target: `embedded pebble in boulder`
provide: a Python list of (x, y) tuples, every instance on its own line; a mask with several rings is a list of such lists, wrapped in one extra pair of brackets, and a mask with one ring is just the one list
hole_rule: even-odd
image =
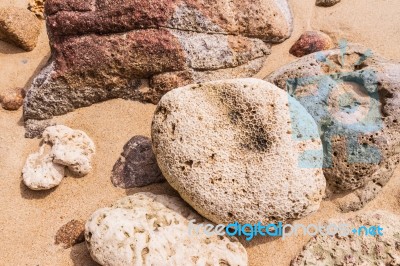
[(151, 140), (149, 138), (142, 136), (134, 136), (124, 147), (121, 156), (113, 167), (111, 180), (114, 185), (115, 186), (127, 189), (128, 188), (147, 186), (153, 183), (161, 182), (165, 180), (157, 164), (152, 148)]
[(225, 265), (248, 265), (247, 253), (243, 246), (235, 239), (217, 235), (209, 236), (203, 233), (193, 233), (189, 236), (189, 222), (193, 219), (201, 223), (209, 223), (191, 209), (182, 199), (165, 195), (157, 195), (150, 193), (137, 193), (137, 194), (123, 198), (115, 203), (112, 207), (97, 210), (86, 223), (85, 230), (86, 243), (93, 259), (102, 265), (145, 265)]
[(332, 6), (340, 2), (342, 0), (317, 0), (316, 3), (317, 6), (328, 7)]
[(290, 37), (293, 28), (292, 17), (287, 0), (218, 0), (214, 1), (192, 0), (150, 0), (146, 1), (126, 0), (121, 2), (105, 1), (47, 0), (45, 6), (47, 29), (49, 34), (52, 57), (48, 64), (33, 81), (24, 104), (24, 119), (42, 120), (67, 113), (79, 108), (110, 99), (119, 98), (157, 103), (161, 96), (171, 89), (193, 83), (236, 77), (249, 77), (255, 75), (262, 67), (270, 52), (270, 43), (282, 42)]
[(301, 57), (308, 54), (324, 50), (332, 49), (334, 46), (333, 42), (330, 37), (326, 34), (322, 32), (318, 31), (308, 31), (303, 33), (293, 46), (291, 48), (289, 52), (293, 55), (297, 57)]
[(40, 19), (39, 21), (36, 16), (29, 11), (23, 8), (11, 7), (0, 7), (0, 40), (10, 43), (19, 47), (27, 51), (33, 50), (36, 46), (41, 27)]
[(45, 152), (45, 148), (44, 144), (40, 149), (39, 152), (29, 155), (23, 168), (22, 173), (22, 180), (26, 186), (33, 190), (46, 190), (58, 186), (61, 182), (64, 176), (64, 166), (54, 163), (52, 156)]
[(50, 155), (53, 159), (54, 162), (68, 167), (71, 172), (79, 176), (83, 176), (89, 173), (92, 167), (91, 164), (91, 159), (95, 151), (95, 146), (92, 140), (87, 135), (85, 132), (78, 130), (74, 130), (62, 125), (47, 127), (43, 134), (43, 138), (46, 143), (50, 143), (52, 147)]
[(317, 210), (325, 192), (325, 180), (321, 169), (322, 163), (322, 147), (315, 122), (302, 106), (285, 92), (270, 83), (256, 79), (231, 79), (186, 86), (169, 92), (160, 100), (154, 115), (152, 126), (153, 149), (159, 166), (170, 185), (178, 191), (184, 200), (205, 217), (214, 222), (226, 224), (235, 221), (254, 224), (260, 221), (264, 223), (292, 220), (303, 217)]
[(30, 0), (29, 2), (28, 9), (35, 14), (38, 18), (43, 19), (44, 19), (44, 6), (45, 0)]
[(340, 208), (347, 211), (358, 209), (362, 207), (375, 196), (391, 177), (396, 166), (400, 160), (400, 96), (399, 92), (400, 74), (400, 64), (385, 59), (364, 47), (360, 45), (341, 43), (339, 49), (323, 51), (305, 56), (300, 59), (277, 70), (264, 79), (287, 91), (299, 101), (314, 118), (319, 126), (321, 138), (325, 147), (324, 152), (324, 174), (332, 192), (354, 191), (357, 199), (353, 202), (348, 202)]
[(55, 124), (57, 123), (51, 120), (37, 120), (31, 119), (25, 121), (25, 127), (26, 129), (25, 138), (41, 138), (44, 131), (47, 127), (53, 126), (57, 125)]
[(67, 249), (77, 244), (85, 241), (84, 234), (85, 227), (85, 223), (83, 221), (77, 220), (71, 220), (66, 224), (61, 227), (57, 232), (55, 238), (55, 244), (57, 245), (61, 245), (64, 247), (63, 248)]
[[(369, 235), (365, 237), (365, 229), (360, 230), (363, 235), (359, 236), (350, 232), (350, 235), (338, 237), (326, 235), (327, 236), (318, 235), (314, 237), (306, 244), (301, 252), (291, 261), (291, 266), (331, 265), (400, 265), (400, 235), (399, 231), (400, 225), (400, 217), (394, 214), (384, 211), (376, 211), (363, 214), (347, 220), (330, 220), (336, 224), (345, 224), (349, 225), (350, 230), (364, 226), (369, 228), (372, 226), (378, 226), (383, 227), (382, 236), (377, 235), (375, 236)], [(377, 229), (372, 231), (378, 233)]]

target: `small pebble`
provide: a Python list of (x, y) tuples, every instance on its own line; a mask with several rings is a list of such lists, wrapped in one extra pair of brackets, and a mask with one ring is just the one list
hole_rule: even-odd
[(14, 88), (16, 89), (11, 89), (0, 95), (0, 101), (4, 110), (15, 111), (19, 109), (22, 105), (25, 97), (25, 93), (24, 89), (20, 88)]
[(67, 249), (79, 243), (84, 242), (84, 234), (85, 226), (83, 221), (77, 220), (71, 220), (66, 224), (61, 227), (57, 232), (57, 233), (55, 237), (55, 244), (60, 245), (61, 245), (66, 249)]

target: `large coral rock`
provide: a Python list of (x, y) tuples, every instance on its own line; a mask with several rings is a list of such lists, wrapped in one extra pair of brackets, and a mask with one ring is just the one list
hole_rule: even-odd
[(191, 206), (204, 216), (216, 223), (229, 223), (235, 221), (242, 223), (275, 222), (296, 219), (307, 215), (318, 209), (325, 191), (325, 181), (322, 171), (322, 147), (315, 122), (302, 106), (284, 91), (269, 83), (256, 79), (232, 79), (191, 85), (170, 91), (160, 100), (153, 119), (152, 130), (153, 147), (159, 166), (167, 180)]
[(36, 46), (41, 27), (41, 23), (36, 17), (36, 16), (27, 10), (22, 8), (12, 7), (0, 7), (0, 40), (13, 44), (27, 51), (33, 50)]
[[(400, 265), (400, 234), (399, 230), (400, 224), (400, 217), (391, 213), (384, 211), (366, 212), (348, 220), (331, 220), (328, 222), (336, 225), (347, 224), (349, 230), (357, 229), (356, 233), (351, 232), (346, 236), (333, 236), (327, 235), (323, 236), (320, 234), (312, 238), (304, 247), (300, 254), (293, 259), (291, 266), (328, 265)], [(380, 227), (384, 230), (381, 230), (382, 236), (378, 235), (378, 227), (374, 230), (368, 231), (369, 236), (365, 234), (365, 229), (358, 230), (363, 226), (369, 229), (373, 226)], [(375, 237), (370, 233), (376, 233)], [(361, 235), (357, 234), (361, 231)]]
[(358, 200), (343, 208), (350, 210), (359, 208), (374, 197), (379, 190), (390, 178), (395, 167), (399, 163), (400, 141), (400, 125), (399, 121), (400, 113), (400, 64), (387, 60), (359, 45), (352, 45), (348, 47), (320, 52), (306, 56), (277, 70), (265, 79), (286, 90), (304, 106), (314, 118), (319, 126), (321, 136), (324, 146), (324, 173), (331, 191), (336, 192), (356, 190)]
[(151, 193), (137, 193), (137, 194), (123, 198), (110, 207), (97, 210), (86, 223), (85, 236), (88, 248), (93, 259), (102, 265), (150, 265), (247, 265), (247, 253), (243, 246), (236, 240), (223, 236), (212, 235), (208, 236), (202, 232), (189, 234), (189, 222), (193, 220), (204, 223), (209, 223), (189, 208), (180, 198), (163, 195), (155, 195)]
[(97, 0), (84, 1), (62, 0), (48, 0), (45, 5), (47, 23), (53, 58), (37, 77), (30, 88), (24, 108), (25, 119), (45, 119), (71, 111), (76, 108), (112, 98), (123, 98), (156, 103), (163, 94), (173, 88), (197, 82), (238, 76), (243, 77), (251, 76), (258, 72), (270, 51), (269, 45), (264, 42), (280, 42), (289, 37), (292, 30), (292, 20), (290, 11), (286, 0), (231, 1), (227, 0), (210, 1), (206, 0), (152, 0), (148, 1), (134, 0), (115, 1)]

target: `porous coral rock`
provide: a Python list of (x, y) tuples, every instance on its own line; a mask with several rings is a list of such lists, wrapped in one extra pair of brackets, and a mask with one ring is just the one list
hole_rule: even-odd
[[(356, 233), (351, 232), (346, 236), (337, 236), (324, 235), (319, 234), (311, 239), (304, 247), (302, 251), (291, 261), (291, 266), (328, 265), (400, 265), (400, 217), (394, 214), (384, 211), (371, 211), (347, 220), (339, 219), (329, 221), (329, 223), (336, 224), (347, 224), (350, 230), (356, 229)], [(382, 235), (378, 235), (377, 229), (370, 231), (375, 232), (376, 236), (370, 235), (369, 228), (373, 226), (380, 226), (383, 230), (381, 231)], [(358, 230), (363, 226), (368, 228), (368, 235), (366, 235), (365, 229)], [(361, 231), (361, 235), (357, 234)]]
[(273, 222), (284, 221), (301, 218), (317, 210), (325, 192), (325, 179), (322, 172), (322, 146), (314, 120), (301, 105), (284, 91), (269, 83), (255, 79), (233, 79), (191, 85), (168, 92), (160, 101), (155, 112), (152, 125), (152, 141), (158, 164), (167, 180), (194, 209), (213, 222), (227, 224), (234, 221), (241, 223)]
[(55, 126), (51, 126), (45, 129), (43, 133), (43, 140), (52, 145), (50, 156), (52, 157), (54, 162), (68, 167), (70, 171), (79, 176), (83, 176), (89, 173), (92, 167), (91, 164), (91, 159), (95, 151), (95, 145), (85, 132), (78, 130), (74, 130), (62, 125), (57, 125)]
[(61, 182), (64, 176), (64, 166), (54, 163), (52, 156), (45, 152), (45, 146), (42, 146), (39, 151), (28, 156), (28, 157), (22, 171), (22, 180), (26, 186), (33, 190), (46, 190), (58, 186)]
[(202, 232), (197, 233), (194, 231), (189, 234), (189, 223), (192, 219), (198, 222), (209, 223), (196, 213), (179, 198), (165, 195), (157, 195), (150, 193), (138, 193), (118, 200), (112, 207), (100, 209), (92, 214), (85, 227), (85, 237), (88, 248), (93, 259), (102, 265), (146, 265), (247, 265), (248, 261), (246, 250), (237, 240), (217, 235), (208, 236)]
[(280, 68), (264, 79), (287, 91), (301, 103), (313, 117), (317, 123), (324, 146), (324, 174), (332, 192), (339, 193), (346, 191), (354, 191), (357, 199), (348, 203), (340, 208), (348, 211), (361, 208), (376, 195), (391, 177), (396, 166), (400, 161), (400, 97), (399, 91), (400, 75), (400, 64), (386, 59), (374, 52), (361, 45), (341, 43), (341, 48), (319, 52), (305, 56), (298, 60)]

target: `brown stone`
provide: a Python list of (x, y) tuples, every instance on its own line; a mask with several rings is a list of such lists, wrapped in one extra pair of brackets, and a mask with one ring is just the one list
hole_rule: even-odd
[(34, 14), (27, 10), (23, 8), (11, 7), (0, 7), (0, 40), (10, 43), (19, 47), (27, 51), (33, 50), (36, 46), (38, 38), (41, 28), (41, 24)]
[(84, 235), (85, 225), (83, 221), (77, 220), (71, 220), (66, 224), (61, 227), (57, 232), (55, 238), (55, 244), (57, 245), (61, 245), (66, 249), (71, 247), (79, 243), (84, 242)]
[(324, 50), (328, 50), (334, 47), (333, 41), (331, 39), (328, 35), (322, 32), (318, 31), (308, 31), (303, 33), (300, 37), (291, 48), (289, 52), (293, 55), (297, 57), (301, 57), (312, 53)]
[(16, 88), (16, 89), (9, 90), (5, 93), (1, 95), (0, 96), (0, 101), (4, 110), (14, 111), (17, 110), (22, 106), (25, 95), (25, 90), (20, 88)]
[(340, 2), (342, 0), (317, 0), (316, 3), (317, 6), (328, 7), (332, 6)]

